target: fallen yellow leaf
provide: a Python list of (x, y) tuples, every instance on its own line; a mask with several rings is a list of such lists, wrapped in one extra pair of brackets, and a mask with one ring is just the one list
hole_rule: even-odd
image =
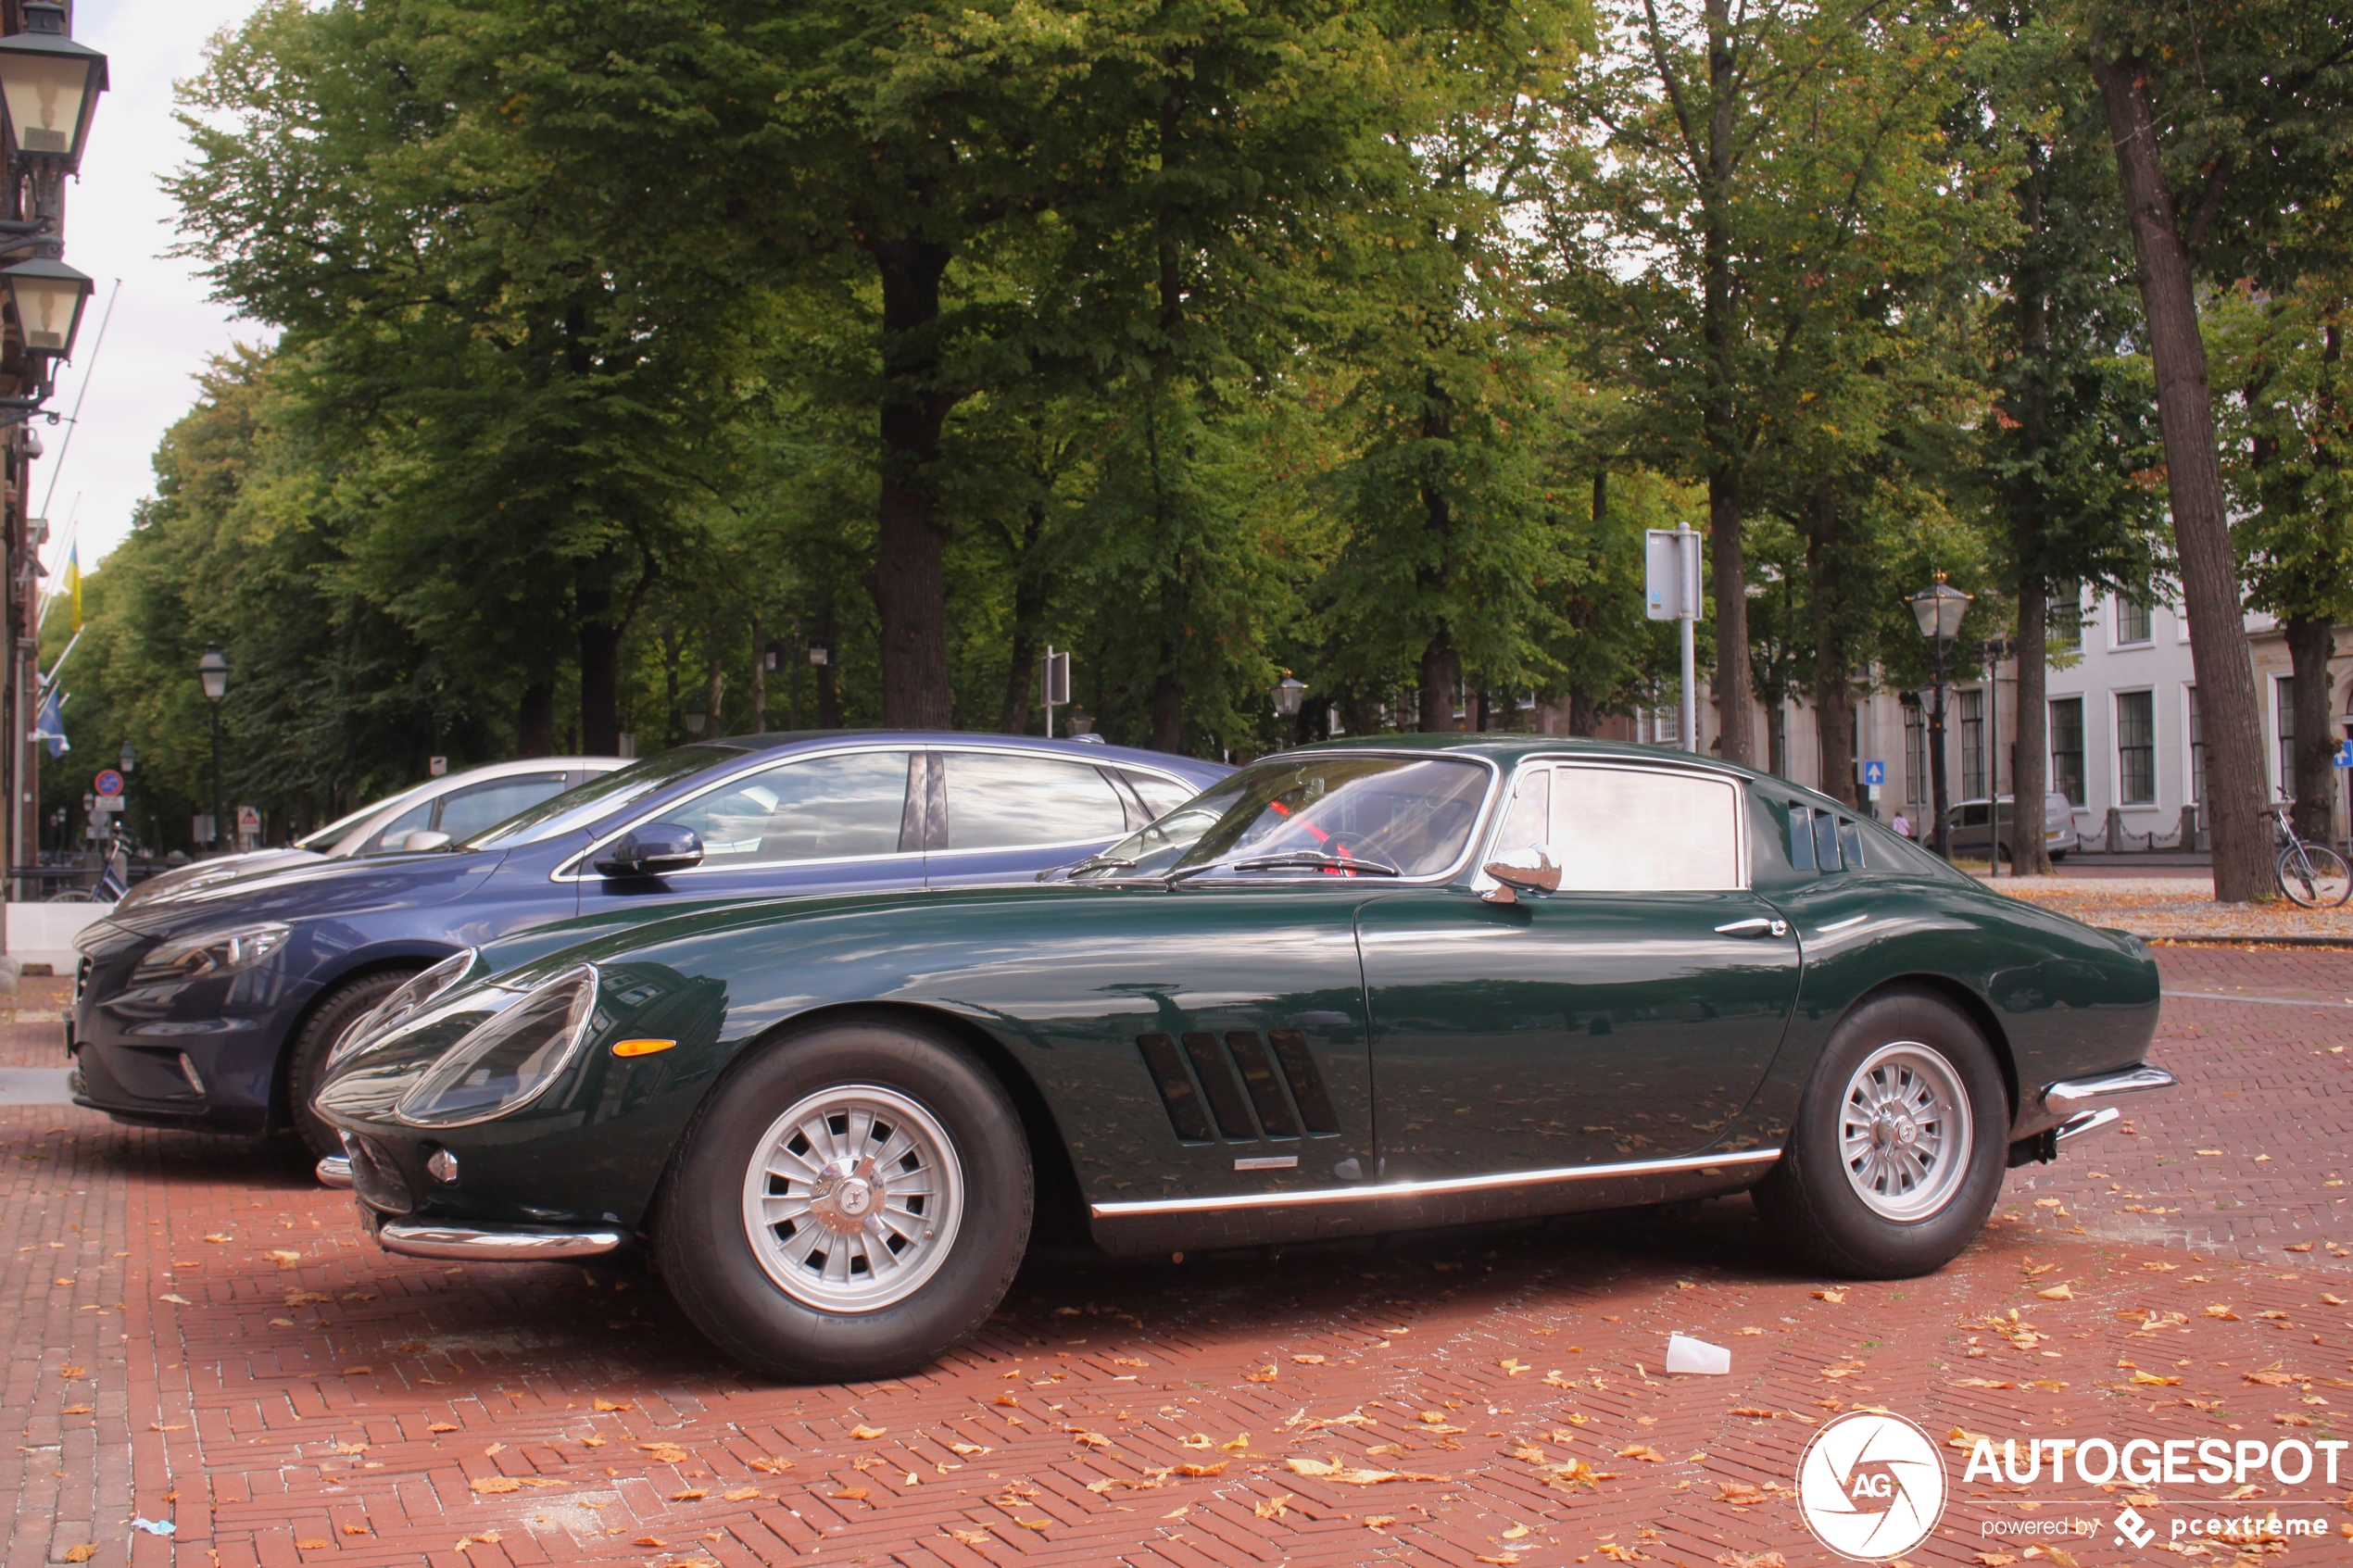
[(594, 1410), (599, 1412), (613, 1412), (626, 1411), (633, 1408), (631, 1403), (626, 1401), (612, 1401), (600, 1397), (593, 1399), (592, 1404)]
[(723, 1493), (723, 1500), (735, 1501), (745, 1501), (760, 1498), (764, 1495), (755, 1486), (742, 1486)]
[(1845, 1298), (1844, 1290), (1823, 1289), (1811, 1292), (1813, 1298), (1834, 1304), (1843, 1303)]
[(868, 1426), (862, 1424), (852, 1428), (849, 1435), (852, 1438), (863, 1441), (868, 1441), (879, 1438), (887, 1433), (887, 1429)]
[(477, 1494), (503, 1494), (521, 1490), (523, 1485), (519, 1479), (502, 1475), (494, 1475), (476, 1479), (471, 1483), (471, 1489)]
[(1254, 1383), (1265, 1383), (1275, 1381), (1277, 1374), (1276, 1366), (1272, 1363), (1267, 1363), (1255, 1370), (1245, 1374), (1245, 1380)]
[(1292, 1493), (1260, 1499), (1253, 1505), (1253, 1514), (1262, 1519), (1282, 1518), (1287, 1512), (1288, 1505), (1292, 1499)]
[(2037, 1296), (2041, 1298), (2057, 1301), (2067, 1301), (2074, 1298), (2071, 1289), (2067, 1284), (2061, 1285), (2037, 1292)]

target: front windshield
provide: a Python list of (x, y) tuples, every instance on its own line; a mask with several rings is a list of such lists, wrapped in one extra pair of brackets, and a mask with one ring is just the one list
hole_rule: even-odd
[(1412, 878), (1440, 874), (1456, 863), (1476, 825), (1491, 771), (1477, 762), (1451, 758), (1411, 759), (1309, 753), (1262, 762), (1237, 772), (1072, 872), (1075, 881), (1176, 876), (1232, 862), (1292, 861), (1288, 865), (1256, 866), (1250, 873), (1350, 875), (1350, 860)]
[(370, 817), (387, 807), (428, 787), (420, 785), (401, 794), (374, 802), (343, 817), (296, 841), (296, 847), (324, 853), (331, 852), (339, 839)]
[(663, 786), (721, 762), (741, 759), (742, 752), (733, 747), (706, 745), (679, 746), (604, 775), (553, 797), (483, 831), (459, 847), (473, 849), (538, 841), (580, 829)]

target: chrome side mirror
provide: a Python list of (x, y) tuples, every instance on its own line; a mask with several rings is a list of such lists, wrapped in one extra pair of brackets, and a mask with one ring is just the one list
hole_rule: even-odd
[(449, 834), (434, 830), (414, 830), (406, 834), (398, 847), (404, 851), (415, 852), (439, 849), (453, 842)]
[(1483, 869), (1485, 874), (1494, 879), (1500, 885), (1480, 895), (1484, 901), (1505, 905), (1517, 903), (1521, 893), (1548, 895), (1557, 891), (1561, 881), (1561, 872), (1540, 848), (1537, 852), (1538, 865), (1534, 867), (1516, 866), (1501, 860), (1488, 863)]

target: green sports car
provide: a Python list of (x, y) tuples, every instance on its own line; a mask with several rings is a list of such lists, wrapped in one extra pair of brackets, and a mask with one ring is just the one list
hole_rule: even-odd
[(457, 957), (396, 992), (329, 1070), (315, 1108), (344, 1133), (364, 1223), (390, 1250), (436, 1258), (580, 1259), (642, 1243), (687, 1314), (726, 1352), (771, 1374), (811, 1379), (880, 1378), (924, 1365), (988, 1319), (1038, 1228), (1086, 1237), (1109, 1253), (1176, 1255), (1753, 1192), (1769, 1222), (1826, 1269), (1884, 1278), (1935, 1270), (1977, 1234), (2010, 1165), (2047, 1159), (2120, 1114), (2108, 1100), (2174, 1083), (2142, 1060), (2159, 1011), (2158, 972), (2144, 943), (1998, 896), (1839, 803), (1768, 775), (1656, 748), (1530, 737), (1433, 736), (1309, 746), (1246, 767), (1111, 850), (1030, 884), (776, 900), (685, 913), (506, 962), (497, 948)]

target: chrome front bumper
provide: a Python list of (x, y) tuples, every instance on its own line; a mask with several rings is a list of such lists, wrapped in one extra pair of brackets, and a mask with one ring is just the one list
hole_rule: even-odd
[(374, 1231), (384, 1250), (404, 1255), (445, 1261), (520, 1261), (571, 1260), (598, 1256), (618, 1249), (628, 1238), (627, 1233), (618, 1228), (573, 1231), (517, 1227), (491, 1230), (387, 1218)]
[(327, 1187), (348, 1191), (354, 1185), (349, 1157), (342, 1155), (332, 1155), (320, 1159), (315, 1167), (315, 1174), (318, 1181)]
[(2163, 1068), (2143, 1065), (2088, 1078), (2058, 1081), (2045, 1086), (2040, 1098), (2043, 1108), (2056, 1124), (2049, 1129), (2055, 1147), (2120, 1121), (2120, 1110), (2097, 1103), (2125, 1095), (2178, 1086), (2176, 1076)]

